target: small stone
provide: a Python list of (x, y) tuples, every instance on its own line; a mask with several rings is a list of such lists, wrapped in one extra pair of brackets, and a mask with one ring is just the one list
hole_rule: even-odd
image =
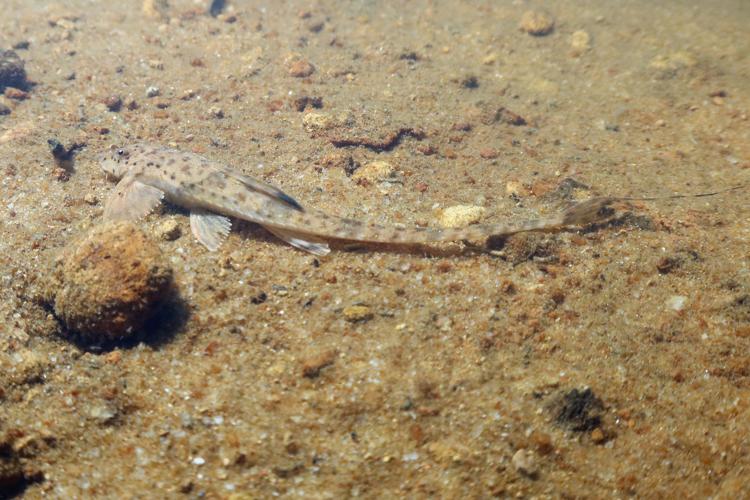
[(473, 75), (471, 75), (464, 77), (461, 81), (461, 85), (465, 88), (471, 89), (475, 89), (479, 87), (479, 82), (477, 77)]
[(101, 403), (92, 405), (89, 409), (89, 417), (94, 420), (100, 424), (107, 424), (112, 422), (116, 418), (117, 414), (117, 410), (110, 405), (105, 403)]
[(499, 155), (499, 151), (493, 148), (485, 148), (479, 151), (479, 153), (482, 158), (487, 159), (494, 159), (498, 157)]
[(221, 119), (225, 116), (223, 111), (221, 107), (216, 106), (212, 106), (208, 111), (210, 116), (217, 119)]
[(209, 6), (208, 13), (213, 17), (218, 17), (223, 11), (226, 6), (226, 0), (212, 0)]
[(148, 98), (152, 98), (160, 95), (160, 91), (159, 87), (153, 86), (149, 86), (146, 91), (146, 95)]
[(88, 204), (93, 206), (98, 204), (98, 200), (97, 196), (91, 193), (84, 195), (84, 202)]
[(530, 434), (530, 439), (536, 448), (537, 452), (543, 455), (546, 455), (550, 453), (554, 450), (554, 446), (551, 438), (549, 434), (536, 430)]
[(166, 241), (173, 241), (179, 238), (182, 234), (181, 228), (178, 222), (174, 219), (167, 219), (158, 225), (155, 230), (155, 235), (159, 238)]
[(11, 87), (24, 88), (27, 86), (26, 73), (24, 67), (24, 61), (12, 50), (0, 50), (0, 90), (6, 87)]
[(100, 225), (80, 239), (66, 246), (55, 260), (43, 294), (46, 301), (54, 307), (55, 314), (71, 331), (92, 342), (103, 342), (117, 340), (137, 333), (151, 317), (172, 286), (172, 273), (158, 247), (144, 233), (130, 222), (114, 222)]
[(123, 102), (122, 98), (117, 95), (109, 95), (102, 101), (110, 112), (117, 112), (121, 109)]
[(197, 94), (196, 90), (190, 89), (186, 89), (182, 94), (180, 98), (182, 100), (189, 100), (196, 96)]
[(292, 62), (289, 67), (289, 75), (294, 77), (301, 78), (308, 77), (314, 73), (315, 67), (311, 63), (303, 59), (299, 59)]
[(680, 260), (674, 257), (664, 256), (657, 262), (656, 267), (660, 274), (668, 274), (673, 270), (680, 265)]
[(511, 180), (506, 183), (506, 194), (510, 196), (516, 197), (527, 196), (530, 194), (530, 190), (519, 181)]
[(590, 35), (586, 31), (582, 30), (577, 30), (571, 35), (570, 40), (570, 44), (572, 51), (572, 55), (576, 56), (580, 55), (591, 49), (590, 42)]
[(351, 176), (356, 170), (360, 168), (360, 164), (351, 156), (353, 155), (343, 152), (335, 152), (327, 155), (320, 160), (320, 165), (325, 168), (335, 168), (340, 169), (345, 172), (347, 176)]
[(595, 428), (591, 433), (591, 438), (594, 443), (599, 444), (603, 443), (605, 440), (605, 436), (601, 428)]
[(530, 11), (525, 12), (521, 17), (520, 26), (521, 30), (531, 35), (538, 36), (543, 36), (552, 32), (554, 28), (554, 20), (549, 13), (542, 11)]
[(142, 11), (145, 16), (156, 19), (166, 19), (168, 16), (168, 12), (169, 6), (167, 0), (144, 0), (142, 4)]
[(152, 69), (162, 70), (164, 69), (164, 65), (162, 61), (158, 60), (149, 60), (148, 63), (149, 67), (154, 68)]
[(395, 168), (390, 163), (380, 160), (376, 160), (355, 171), (351, 178), (356, 182), (361, 183), (368, 183), (372, 184), (389, 179), (395, 174)]
[(686, 303), (688, 299), (686, 296), (676, 295), (672, 295), (666, 302), (667, 307), (671, 309), (676, 311), (680, 311), (684, 308)]
[(9, 115), (11, 112), (11, 108), (2, 103), (0, 103), (0, 116), (5, 115)]
[(535, 455), (533, 451), (525, 449), (520, 449), (512, 456), (512, 463), (515, 469), (520, 473), (527, 476), (532, 477), (537, 474), (537, 468)]
[(306, 378), (315, 378), (319, 376), (321, 371), (325, 368), (332, 365), (337, 357), (338, 353), (335, 349), (328, 350), (313, 356), (304, 360), (302, 364), (302, 376)]
[(5, 96), (11, 99), (18, 100), (24, 100), (28, 98), (29, 94), (24, 91), (14, 87), (6, 87), (4, 93)]
[(494, 53), (494, 52), (489, 54), (482, 59), (482, 64), (485, 65), (491, 65), (495, 63), (497, 61), (498, 57), (497, 53)]
[(345, 320), (351, 322), (364, 322), (369, 320), (373, 318), (374, 314), (372, 313), (371, 308), (365, 305), (353, 305), (344, 308), (342, 312)]
[(329, 129), (335, 126), (335, 121), (328, 113), (322, 113), (308, 112), (303, 115), (302, 120), (303, 126), (308, 133)]
[(297, 98), (293, 101), (292, 106), (299, 112), (303, 112), (308, 107), (310, 107), (318, 109), (323, 107), (323, 101), (321, 97), (302, 96)]
[(695, 66), (697, 63), (695, 56), (691, 53), (684, 51), (680, 51), (666, 55), (659, 55), (653, 58), (650, 63), (650, 67), (661, 72), (670, 73)]
[(464, 227), (470, 224), (477, 223), (484, 215), (486, 211), (485, 207), (464, 205), (455, 205), (447, 208), (443, 210), (439, 221), (440, 225), (445, 228), (453, 228)]

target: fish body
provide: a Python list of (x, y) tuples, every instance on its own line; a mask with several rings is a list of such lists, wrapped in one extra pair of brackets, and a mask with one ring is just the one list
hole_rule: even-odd
[(226, 165), (195, 154), (153, 144), (139, 143), (128, 146), (113, 148), (101, 158), (101, 167), (109, 176), (120, 181), (105, 206), (105, 218), (111, 220), (134, 220), (149, 214), (163, 199), (190, 210), (191, 230), (198, 240), (211, 251), (218, 248), (231, 229), (231, 217), (258, 223), (280, 238), (296, 247), (318, 255), (325, 255), (330, 251), (325, 239), (341, 239), (368, 242), (405, 244), (485, 238), (495, 235), (506, 235), (526, 231), (554, 230), (566, 226), (586, 224), (596, 219), (601, 209), (609, 204), (610, 199), (600, 198), (580, 203), (553, 217), (505, 224), (489, 224), (450, 229), (410, 228), (387, 227), (355, 220), (330, 216), (321, 212), (306, 209), (290, 196), (274, 186), (244, 174)]

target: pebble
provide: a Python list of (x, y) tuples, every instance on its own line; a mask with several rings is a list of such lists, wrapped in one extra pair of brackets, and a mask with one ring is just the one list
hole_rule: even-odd
[(499, 152), (499, 151), (493, 148), (485, 148), (479, 151), (479, 153), (482, 158), (487, 159), (494, 159), (498, 157), (500, 153)]
[(144, 0), (142, 4), (142, 10), (143, 14), (147, 17), (158, 19), (167, 19), (167, 12), (169, 8), (167, 0)]
[(336, 350), (329, 350), (317, 354), (304, 360), (302, 364), (302, 376), (308, 378), (314, 378), (318, 377), (323, 369), (330, 366), (334, 363), (338, 353)]
[(570, 44), (572, 51), (572, 55), (579, 56), (587, 51), (591, 49), (590, 42), (590, 35), (586, 31), (582, 30), (577, 30), (571, 35), (570, 40)]
[(549, 13), (542, 11), (533, 11), (529, 10), (522, 15), (520, 23), (520, 29), (529, 34), (535, 36), (543, 36), (552, 32), (554, 28), (554, 19)]
[(688, 298), (685, 296), (678, 295), (674, 295), (669, 298), (666, 302), (667, 307), (676, 311), (681, 311), (684, 307), (686, 303)]
[(89, 409), (89, 417), (100, 424), (107, 424), (112, 422), (117, 416), (117, 410), (108, 404), (103, 403), (101, 404), (96, 404), (92, 405)]
[(530, 190), (519, 181), (511, 180), (506, 183), (506, 194), (510, 196), (527, 196), (531, 193)]
[(512, 456), (512, 463), (516, 471), (527, 476), (535, 476), (537, 473), (537, 468), (535, 456), (533, 451), (521, 448)]
[(659, 71), (671, 72), (695, 66), (697, 62), (696, 58), (691, 53), (684, 51), (679, 51), (674, 53), (666, 55), (659, 55), (652, 59), (650, 63), (650, 67)]
[(304, 114), (302, 118), (302, 122), (303, 126), (308, 133), (329, 129), (335, 126), (336, 122), (334, 118), (330, 115), (326, 113), (309, 112)]
[(53, 306), (55, 314), (67, 327), (69, 331), (78, 333), (82, 338), (96, 342), (112, 341), (135, 334), (153, 314), (160, 302), (168, 293), (172, 285), (172, 271), (167, 265), (157, 245), (132, 223), (124, 222), (113, 222), (97, 226), (82, 238), (66, 246), (55, 260), (43, 294), (46, 301)]
[(351, 322), (364, 322), (372, 319), (374, 315), (370, 307), (365, 305), (352, 305), (344, 308), (342, 312), (345, 320)]
[(172, 241), (176, 240), (181, 237), (182, 231), (180, 226), (176, 219), (167, 219), (159, 224), (154, 231), (156, 236), (161, 239), (167, 241)]
[(392, 177), (395, 172), (395, 168), (388, 162), (380, 160), (376, 160), (356, 170), (352, 175), (352, 179), (356, 182), (361, 182), (374, 183), (385, 180)]
[(217, 119), (221, 119), (225, 117), (224, 112), (220, 107), (216, 106), (212, 106), (208, 111), (210, 116), (211, 116)]
[(322, 167), (340, 169), (345, 172), (347, 176), (350, 176), (360, 168), (360, 164), (354, 159), (352, 155), (344, 152), (335, 152), (322, 157), (319, 163)]
[(159, 87), (153, 86), (149, 86), (146, 91), (146, 96), (150, 98), (155, 97), (160, 95), (160, 91)]
[(307, 77), (311, 75), (315, 72), (315, 67), (308, 61), (303, 59), (299, 59), (292, 62), (289, 67), (289, 75), (294, 77), (301, 78)]
[(27, 86), (26, 73), (24, 67), (24, 61), (12, 50), (0, 50), (0, 91), (5, 87), (18, 87), (23, 88)]
[(313, 96), (302, 96), (297, 98), (292, 102), (292, 106), (299, 112), (303, 112), (306, 108), (310, 107), (318, 109), (323, 107), (323, 101), (321, 97)]
[(18, 100), (24, 100), (28, 98), (29, 94), (24, 91), (14, 87), (6, 87), (4, 93), (5, 96), (11, 99)]
[(93, 206), (98, 204), (98, 200), (97, 196), (91, 193), (84, 195), (84, 202), (88, 204)]
[(482, 206), (456, 205), (447, 208), (443, 210), (439, 220), (440, 225), (445, 228), (451, 228), (464, 227), (470, 224), (476, 223), (481, 220), (487, 210)]
[(113, 112), (117, 112), (121, 109), (123, 102), (122, 98), (117, 95), (109, 95), (102, 101), (109, 111)]
[(9, 107), (2, 103), (0, 103), (0, 115), (7, 115), (11, 113), (11, 109)]
[(605, 441), (606, 437), (601, 429), (602, 428), (595, 428), (591, 433), (591, 438), (594, 443), (599, 444), (603, 443)]

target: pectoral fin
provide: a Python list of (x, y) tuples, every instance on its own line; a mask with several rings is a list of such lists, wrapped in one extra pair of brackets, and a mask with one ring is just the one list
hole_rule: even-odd
[(147, 215), (156, 208), (164, 197), (164, 193), (157, 188), (140, 182), (131, 177), (125, 176), (117, 185), (114, 191), (110, 196), (106, 204), (103, 217), (107, 220), (135, 220)]
[(293, 246), (306, 251), (315, 255), (322, 256), (326, 255), (331, 251), (328, 245), (320, 240), (315, 239), (311, 236), (273, 227), (263, 226), (271, 233)]
[(210, 251), (216, 251), (221, 245), (231, 229), (231, 220), (224, 216), (201, 209), (196, 208), (191, 210), (190, 215), (190, 224), (192, 232), (196, 239)]

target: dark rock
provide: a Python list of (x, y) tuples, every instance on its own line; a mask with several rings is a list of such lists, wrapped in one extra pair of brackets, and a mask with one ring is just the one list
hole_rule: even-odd
[(0, 91), (6, 87), (13, 87), (21, 89), (26, 88), (28, 84), (24, 67), (24, 61), (12, 50), (0, 51)]
[(559, 397), (551, 406), (557, 423), (573, 431), (580, 432), (591, 431), (602, 426), (602, 417), (604, 406), (601, 400), (593, 392), (589, 387), (583, 390), (573, 389)]

